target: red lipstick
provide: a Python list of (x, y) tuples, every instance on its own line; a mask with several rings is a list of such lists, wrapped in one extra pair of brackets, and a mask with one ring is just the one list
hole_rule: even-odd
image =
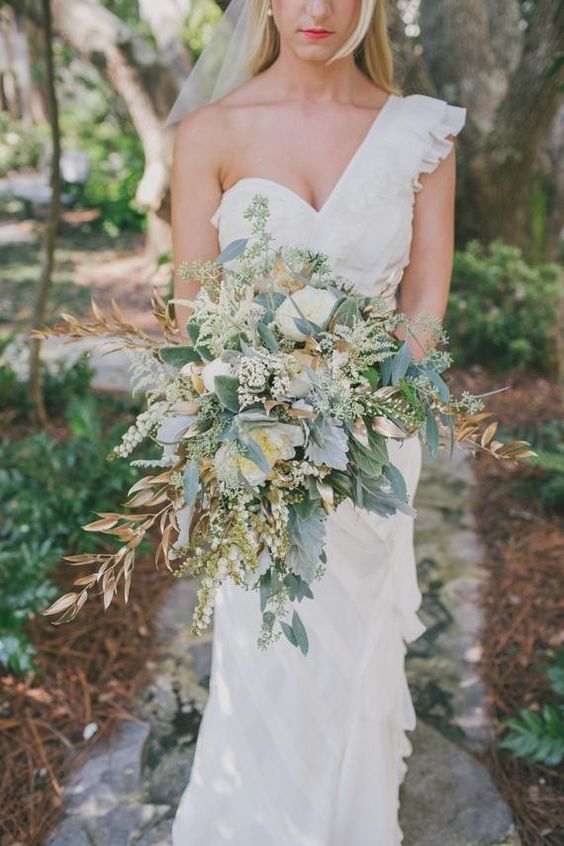
[(321, 29), (304, 29), (300, 31), (307, 37), (313, 39), (321, 39), (329, 36), (333, 33), (327, 30)]

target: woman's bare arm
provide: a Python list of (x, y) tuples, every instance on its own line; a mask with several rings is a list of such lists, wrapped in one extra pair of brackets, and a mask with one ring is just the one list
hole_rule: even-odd
[[(182, 262), (197, 259), (215, 259), (219, 252), (219, 247), (216, 228), (210, 223), (210, 218), (221, 200), (220, 170), (222, 138), (222, 123), (221, 110), (212, 106), (206, 106), (186, 116), (180, 123), (176, 132), (173, 157), (171, 183), (173, 266), (175, 270), (174, 283), (174, 298), (193, 299), (200, 286), (194, 282), (188, 283), (178, 278), (176, 271)], [(191, 311), (189, 307), (175, 304), (176, 321), (183, 341), (189, 342), (185, 329), (186, 321)]]
[[(413, 232), (409, 264), (406, 268), (400, 286), (398, 309), (412, 321), (421, 313), (427, 313), (443, 320), (446, 310), (451, 281), (454, 252), (454, 208), (456, 169), (456, 154), (454, 146), (450, 153), (440, 162), (432, 173), (420, 174), (422, 189), (416, 194), (413, 221)], [(409, 340), (413, 356), (418, 361), (425, 353), (417, 342)], [(429, 347), (429, 336), (419, 334), (419, 339), (425, 349)], [(397, 334), (406, 337), (400, 327)], [(449, 140), (454, 140), (454, 136), (448, 136)]]

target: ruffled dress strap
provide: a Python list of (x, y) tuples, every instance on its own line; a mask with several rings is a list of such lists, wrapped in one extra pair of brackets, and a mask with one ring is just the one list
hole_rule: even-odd
[(403, 162), (398, 164), (406, 166), (414, 193), (420, 191), (423, 186), (419, 178), (420, 174), (432, 172), (449, 153), (454, 145), (448, 136), (457, 136), (465, 125), (467, 108), (453, 105), (442, 99), (420, 94), (412, 94), (403, 97), (403, 113), (399, 128), (402, 136), (399, 145), (403, 153)]

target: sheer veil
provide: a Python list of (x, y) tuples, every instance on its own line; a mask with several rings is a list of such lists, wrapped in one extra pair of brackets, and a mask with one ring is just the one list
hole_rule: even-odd
[(166, 127), (173, 125), (194, 109), (220, 98), (250, 78), (249, 61), (253, 39), (256, 35), (252, 30), (250, 15), (250, 4), (248, 0), (231, 0), (225, 12), (214, 28), (211, 38), (191, 70), (165, 122)]

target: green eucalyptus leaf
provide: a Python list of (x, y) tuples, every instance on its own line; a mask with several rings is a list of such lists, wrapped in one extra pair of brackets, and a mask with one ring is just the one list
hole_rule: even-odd
[(240, 408), (238, 396), (239, 381), (236, 377), (227, 375), (215, 375), (214, 380), (215, 392), (223, 407), (234, 413), (238, 412)]
[(309, 645), (307, 633), (302, 621), (297, 611), (294, 610), (292, 621), (292, 628), (295, 636), (296, 642), (298, 646), (304, 655), (308, 652)]
[(242, 454), (254, 463), (265, 473), (269, 473), (271, 468), (261, 447), (257, 441), (249, 437), (244, 441), (240, 441), (240, 450)]
[(248, 239), (237, 239), (226, 245), (215, 260), (217, 264), (223, 264), (234, 259), (242, 253), (247, 245)]
[(263, 622), (269, 631), (272, 631), (273, 626), (276, 618), (274, 613), (271, 611), (264, 611), (262, 616)]
[(195, 503), (199, 487), (199, 473), (197, 464), (192, 458), (186, 468), (184, 474), (183, 482), (184, 488), (184, 495), (187, 506), (191, 507)]
[(370, 387), (371, 391), (376, 391), (378, 387), (380, 378), (377, 370), (374, 366), (370, 366), (361, 371), (361, 375), (368, 380)]
[(406, 340), (404, 341), (395, 355), (391, 358), (391, 382), (395, 385), (399, 384), (400, 379), (405, 375), (412, 361), (412, 356), (410, 348)]
[(257, 323), (257, 333), (267, 348), (273, 353), (279, 351), (279, 346), (275, 336), (270, 327), (263, 323)]
[(206, 361), (212, 361), (215, 357), (213, 352), (208, 345), (204, 344), (199, 344), (194, 347), (196, 351), (200, 357)]
[(202, 361), (202, 357), (196, 348), (187, 344), (185, 345), (178, 345), (162, 347), (159, 351), (162, 361), (166, 363), (179, 368), (190, 362)]
[(430, 409), (427, 413), (426, 420), (425, 434), (429, 454), (433, 459), (437, 456), (439, 436), (438, 427), (433, 413)]
[(186, 324), (186, 329), (192, 343), (195, 344), (197, 343), (200, 332), (200, 324), (195, 320), (189, 319)]
[(399, 469), (394, 465), (389, 464), (384, 468), (383, 473), (390, 483), (393, 491), (398, 498), (403, 501), (407, 501), (408, 496), (406, 483), (403, 475)]
[(292, 627), (287, 623), (282, 620), (280, 624), (285, 635), (292, 645), (298, 647), (298, 642), (294, 631)]

